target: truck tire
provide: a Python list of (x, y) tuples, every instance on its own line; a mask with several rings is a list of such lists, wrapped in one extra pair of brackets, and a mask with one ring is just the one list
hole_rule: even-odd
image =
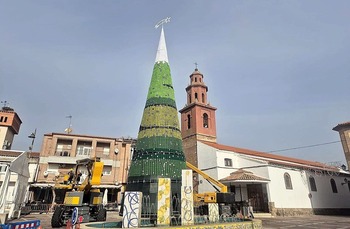
[(52, 228), (58, 228), (63, 226), (63, 222), (62, 215), (64, 211), (64, 209), (60, 207), (56, 207), (56, 208), (52, 216), (51, 223)]
[(96, 221), (106, 221), (106, 218), (107, 212), (105, 208), (102, 208), (98, 213), (96, 217)]

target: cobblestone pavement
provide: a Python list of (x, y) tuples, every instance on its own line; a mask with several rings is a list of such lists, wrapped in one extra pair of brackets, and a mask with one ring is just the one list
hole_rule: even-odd
[(292, 228), (309, 229), (313, 228), (322, 229), (345, 229), (350, 228), (350, 216), (330, 216), (312, 215), (314, 216), (291, 217), (282, 217), (266, 218), (262, 218), (263, 226), (264, 229), (287, 228)]
[[(43, 229), (47, 229), (52, 228), (51, 225), (51, 221), (52, 213), (45, 213), (41, 214), (37, 213), (32, 213), (34, 214), (30, 214), (22, 216), (20, 219), (17, 219), (10, 222), (14, 222), (24, 221), (35, 220), (40, 220), (41, 225)], [(118, 212), (116, 211), (107, 211), (107, 218), (106, 222), (116, 222), (121, 220), (121, 217), (120, 217)], [(66, 226), (62, 227), (60, 228), (66, 228)]]
[[(263, 222), (263, 229), (289, 228), (312, 229), (310, 228), (325, 229), (350, 229), (350, 216), (322, 216), (318, 215), (318, 216), (289, 217), (258, 218)], [(43, 229), (51, 228), (51, 221), (52, 213), (47, 214), (30, 214), (22, 217), (22, 218), (15, 220), (16, 221), (40, 220)], [(107, 211), (107, 222), (115, 222), (121, 220), (121, 218), (116, 211)]]

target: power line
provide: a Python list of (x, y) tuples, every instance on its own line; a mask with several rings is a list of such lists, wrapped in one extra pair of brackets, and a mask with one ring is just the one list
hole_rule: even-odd
[(317, 144), (304, 146), (289, 148), (277, 150), (268, 151), (266, 151), (270, 153), (275, 152), (279, 152), (293, 150), (298, 149), (309, 148), (316, 147), (324, 145), (332, 144), (342, 142), (340, 141), (333, 141), (331, 142), (321, 143)]

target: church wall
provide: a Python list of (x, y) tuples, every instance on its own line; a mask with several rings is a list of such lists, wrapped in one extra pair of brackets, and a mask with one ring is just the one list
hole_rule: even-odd
[[(311, 208), (312, 206), (309, 197), (308, 198), (309, 190), (307, 180), (305, 175), (298, 170), (287, 169), (285, 168), (269, 167), (269, 176), (271, 181), (269, 183), (270, 198), (270, 202), (274, 202), (274, 206), (277, 208)], [(286, 189), (284, 178), (284, 173), (288, 173), (290, 175), (292, 183), (292, 189)]]
[[(350, 208), (350, 202), (345, 200), (350, 200), (350, 190), (348, 184), (343, 185), (340, 183), (344, 183), (344, 179), (345, 177), (339, 174), (330, 176), (329, 174), (325, 173), (321, 173), (309, 171), (306, 173), (309, 181), (309, 176), (312, 176), (315, 180), (317, 191), (310, 191), (310, 200), (313, 208)], [(332, 178), (335, 181), (338, 193), (333, 193), (330, 181)]]
[[(197, 142), (198, 167), (200, 169), (204, 172), (206, 173), (210, 176), (216, 179), (218, 178), (217, 161), (217, 154), (216, 149), (206, 145), (200, 142)], [(201, 177), (198, 179), (203, 181), (200, 184), (199, 182), (198, 191), (200, 193), (211, 191), (216, 191), (206, 180)]]

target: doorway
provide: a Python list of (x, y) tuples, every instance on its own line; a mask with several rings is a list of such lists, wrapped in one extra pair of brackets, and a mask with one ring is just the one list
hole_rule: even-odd
[(254, 212), (264, 212), (264, 213), (268, 212), (268, 202), (266, 190), (266, 185), (260, 184), (247, 184), (248, 200), (250, 200), (251, 204), (253, 208)]

